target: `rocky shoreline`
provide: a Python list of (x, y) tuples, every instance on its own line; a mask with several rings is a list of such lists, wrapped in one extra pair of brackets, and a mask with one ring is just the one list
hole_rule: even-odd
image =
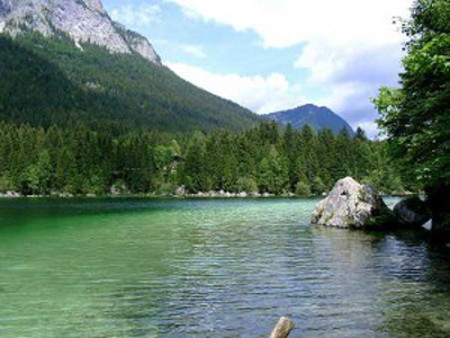
[[(136, 197), (149, 197), (172, 198), (205, 198), (228, 199), (251, 198), (314, 198), (327, 196), (326, 192), (321, 195), (298, 195), (291, 192), (287, 192), (279, 195), (267, 193), (251, 192), (230, 192), (222, 190), (218, 191), (201, 192), (195, 193), (189, 193), (184, 187), (180, 187), (173, 193), (161, 193), (135, 194), (131, 193), (126, 189), (119, 189), (111, 188), (109, 192), (110, 193), (97, 195), (95, 194), (78, 195), (65, 192), (53, 192), (47, 195), (24, 195), (14, 191), (0, 192), (0, 198), (85, 198), (89, 198)], [(406, 193), (385, 194), (380, 193), (381, 196), (386, 196), (405, 197), (414, 196), (414, 193)]]
[(209, 192), (199, 192), (195, 194), (186, 193), (182, 194), (158, 194), (154, 193), (146, 194), (136, 194), (122, 193), (99, 195), (92, 194), (82, 195), (76, 195), (68, 193), (55, 193), (48, 195), (25, 195), (15, 192), (0, 193), (0, 198), (64, 198), (96, 198), (133, 197), (148, 197), (171, 198), (212, 198), (223, 199), (256, 198), (282, 198), (305, 197), (320, 197), (318, 196), (299, 196), (292, 193), (279, 195), (264, 193), (248, 193), (246, 192), (234, 193), (222, 191), (211, 191)]

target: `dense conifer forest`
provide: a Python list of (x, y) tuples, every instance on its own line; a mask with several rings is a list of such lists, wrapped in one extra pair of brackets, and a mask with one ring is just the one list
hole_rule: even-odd
[(219, 128), (235, 131), (240, 131), (255, 125), (261, 120), (259, 116), (232, 102), (218, 97), (199, 88), (182, 79), (166, 67), (155, 65), (138, 55), (112, 54), (104, 48), (90, 44), (83, 44), (82, 49), (75, 47), (71, 39), (63, 35), (51, 38), (45, 38), (37, 33), (29, 32), (12, 39), (0, 33), (0, 120), (28, 124), (47, 128), (53, 125), (64, 126), (79, 122), (93, 126), (100, 123), (116, 124), (122, 129), (132, 130), (137, 127), (146, 127), (154, 130), (174, 132), (200, 130), (206, 132)]
[(95, 127), (81, 123), (65, 128), (53, 126), (47, 129), (8, 123), (0, 123), (0, 192), (15, 191), (25, 195), (45, 195), (67, 193), (78, 195), (94, 194), (104, 195), (112, 192), (126, 194), (174, 194), (181, 185), (190, 193), (224, 190), (228, 192), (267, 193), (278, 195), (293, 193), (303, 196), (322, 194), (331, 188), (337, 179), (350, 175), (360, 180), (373, 184), (385, 193), (402, 192), (405, 188), (392, 162), (386, 154), (383, 142), (367, 140), (362, 130), (358, 130), (356, 137), (350, 138), (345, 129), (336, 137), (329, 129), (316, 133), (307, 125), (299, 132), (288, 126), (282, 129), (274, 122), (267, 122), (248, 130), (238, 133), (222, 130), (216, 130), (208, 134), (198, 131), (191, 133), (170, 134), (143, 129), (131, 132), (120, 131), (113, 125), (102, 124)]

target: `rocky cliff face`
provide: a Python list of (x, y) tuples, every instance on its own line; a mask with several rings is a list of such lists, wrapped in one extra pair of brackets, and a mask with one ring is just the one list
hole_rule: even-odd
[(14, 37), (29, 30), (36, 31), (46, 36), (52, 36), (61, 31), (71, 37), (76, 45), (88, 42), (102, 46), (114, 53), (136, 53), (156, 64), (161, 65), (161, 60), (148, 40), (144, 37), (134, 32), (129, 31), (112, 21), (106, 12), (100, 0), (0, 0), (0, 31), (8, 34)]

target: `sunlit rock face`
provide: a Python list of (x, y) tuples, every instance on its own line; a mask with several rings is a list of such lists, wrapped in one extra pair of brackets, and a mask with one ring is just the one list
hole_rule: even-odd
[(114, 23), (115, 28), (121, 35), (132, 51), (139, 54), (145, 58), (157, 64), (161, 64), (161, 60), (159, 56), (156, 52), (151, 44), (146, 38), (135, 32), (127, 29), (124, 26), (117, 23)]
[[(0, 29), (14, 37), (29, 30), (38, 32), (45, 36), (51, 36), (63, 32), (73, 39), (74, 43), (78, 46), (82, 43), (92, 43), (106, 48), (112, 53), (136, 53), (156, 64), (161, 65), (160, 58), (146, 38), (134, 32), (119, 28), (108, 16), (100, 0), (0, 0)], [(130, 32), (123, 35), (123, 31)], [(126, 36), (131, 35), (132, 39)]]
[(0, 16), (4, 16), (10, 12), (12, 7), (11, 0), (3, 0), (1, 1), (0, 2)]
[(106, 11), (103, 6), (100, 0), (84, 0), (84, 2), (88, 8), (89, 7), (92, 10), (96, 11), (102, 14), (106, 14)]
[(395, 224), (395, 218), (378, 193), (374, 188), (368, 185), (362, 185), (350, 177), (338, 181), (328, 196), (317, 205), (312, 218), (312, 224), (341, 228), (378, 228), (389, 226)]

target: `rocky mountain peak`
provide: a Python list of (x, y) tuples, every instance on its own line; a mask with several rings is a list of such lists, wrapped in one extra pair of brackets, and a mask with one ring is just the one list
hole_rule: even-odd
[(87, 7), (94, 11), (96, 11), (102, 14), (106, 14), (106, 11), (103, 6), (101, 2), (101, 0), (83, 0)]
[(91, 43), (106, 47), (111, 53), (122, 53), (126, 54), (135, 53), (140, 55), (155, 64), (161, 65), (161, 60), (152, 46), (146, 38), (115, 23), (109, 17), (100, 0), (0, 0), (0, 33), (5, 33), (14, 37), (30, 30), (38, 32), (45, 36), (52, 36), (62, 32), (71, 37), (76, 45), (81, 48), (81, 43)]

